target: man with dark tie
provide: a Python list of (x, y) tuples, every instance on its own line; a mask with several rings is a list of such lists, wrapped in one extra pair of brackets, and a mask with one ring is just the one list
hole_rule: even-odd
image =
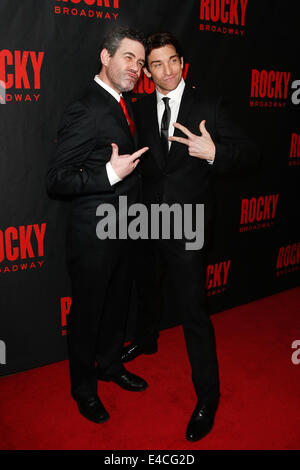
[(117, 209), (120, 196), (127, 196), (128, 205), (138, 200), (140, 192), (140, 177), (136, 168), (140, 157), (148, 148), (137, 150), (135, 128), (128, 102), (124, 100), (122, 93), (132, 90), (137, 81), (144, 64), (145, 55), (143, 35), (135, 30), (120, 28), (110, 32), (104, 40), (100, 54), (101, 69), (82, 98), (69, 106), (64, 114), (59, 128), (56, 152), (47, 175), (47, 187), (50, 194), (61, 196), (68, 196), (71, 200), (71, 214), (69, 222), (67, 240), (67, 263), (72, 285), (72, 303), (68, 319), (67, 332), (71, 384), (71, 394), (76, 401), (81, 414), (91, 421), (98, 423), (106, 421), (109, 415), (97, 394), (97, 380), (112, 381), (128, 391), (141, 391), (146, 389), (147, 383), (141, 378), (127, 371), (120, 360), (132, 282), (131, 265), (131, 241), (121, 239), (99, 239), (96, 234), (96, 226), (100, 219), (96, 215), (97, 208), (108, 203)]
[[(206, 251), (214, 205), (213, 188), (213, 174), (219, 172), (246, 171), (256, 165), (259, 154), (242, 131), (233, 123), (222, 100), (209, 94), (186, 85), (182, 77), (183, 55), (178, 41), (170, 33), (155, 33), (149, 37), (146, 46), (145, 74), (154, 81), (156, 91), (136, 103), (135, 113), (140, 145), (147, 145), (150, 150), (144, 156), (140, 166), (142, 178), (142, 197), (145, 204), (150, 207), (154, 204), (179, 204), (184, 212), (184, 204), (192, 204), (195, 213), (197, 204), (204, 204), (204, 219), (205, 239), (203, 249), (191, 251), (186, 249), (186, 239), (173, 238), (141, 241), (143, 248), (140, 257), (143, 264), (138, 271), (137, 284), (139, 296), (139, 308), (135, 340), (123, 349), (122, 361), (127, 363), (141, 354), (151, 354), (156, 352), (162, 299), (165, 295), (163, 287), (166, 277), (172, 287), (172, 295), (181, 313), (181, 318), (197, 401), (186, 431), (186, 438), (191, 441), (197, 441), (206, 435), (212, 428), (220, 396), (218, 367), (213, 327), (206, 308), (205, 285)], [(175, 234), (178, 227), (171, 221), (171, 233)]]

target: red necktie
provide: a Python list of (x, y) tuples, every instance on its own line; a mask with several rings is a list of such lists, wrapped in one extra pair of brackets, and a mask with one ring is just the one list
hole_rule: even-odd
[(134, 123), (130, 117), (126, 107), (125, 102), (123, 97), (120, 97), (120, 104), (123, 111), (127, 120), (132, 136), (134, 135), (134, 132), (135, 128)]

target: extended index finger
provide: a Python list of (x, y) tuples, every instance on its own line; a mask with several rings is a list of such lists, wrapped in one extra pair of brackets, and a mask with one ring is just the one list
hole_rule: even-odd
[(187, 139), (182, 137), (173, 136), (171, 136), (167, 139), (172, 142), (174, 141), (187, 145), (191, 144), (189, 143), (191, 142)]
[(132, 161), (136, 160), (138, 158), (144, 153), (148, 150), (149, 150), (149, 147), (145, 147), (141, 149), (140, 149), (132, 154), (131, 157)]
[(188, 137), (189, 137), (189, 138), (193, 136), (192, 132), (188, 131), (190, 130), (181, 124), (176, 122), (172, 125), (180, 130)]

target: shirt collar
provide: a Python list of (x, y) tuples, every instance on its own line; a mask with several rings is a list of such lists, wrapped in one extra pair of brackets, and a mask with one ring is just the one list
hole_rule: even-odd
[(94, 79), (96, 83), (106, 90), (109, 93), (119, 102), (120, 102), (120, 97), (121, 95), (108, 85), (104, 82), (96, 75), (95, 75)]
[(158, 103), (165, 97), (169, 97), (171, 101), (172, 100), (179, 102), (180, 102), (185, 86), (185, 82), (183, 78), (182, 78), (176, 89), (175, 89), (171, 91), (166, 95), (161, 94), (156, 88), (156, 92), (157, 102)]

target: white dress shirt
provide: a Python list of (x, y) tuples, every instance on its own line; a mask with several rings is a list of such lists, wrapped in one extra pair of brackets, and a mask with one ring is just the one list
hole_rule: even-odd
[[(157, 115), (158, 119), (159, 131), (161, 131), (161, 123), (163, 115), (165, 109), (165, 105), (163, 99), (165, 97), (170, 97), (169, 105), (171, 110), (171, 114), (168, 133), (169, 137), (173, 135), (175, 129), (173, 125), (177, 120), (178, 115), (182, 97), (184, 90), (185, 86), (185, 82), (183, 78), (182, 78), (176, 89), (173, 90), (166, 95), (162, 94), (156, 90), (157, 102)], [(213, 164), (213, 160), (206, 160), (209, 164)], [(172, 142), (169, 141), (169, 151), (171, 146)]]
[[(173, 90), (166, 95), (161, 94), (158, 90), (156, 90), (157, 104), (157, 115), (158, 119), (159, 131), (161, 130), (161, 123), (164, 111), (165, 111), (165, 106), (163, 98), (167, 97), (170, 98), (169, 103), (170, 108), (171, 112), (168, 135), (173, 136), (175, 129), (173, 125), (177, 120), (178, 115), (182, 96), (185, 86), (185, 82), (182, 78), (176, 89)], [(172, 142), (169, 141), (169, 150)]]
[[(103, 88), (109, 93), (120, 103), (120, 97), (121, 95), (104, 82), (96, 75), (94, 78), (95, 82)], [(117, 183), (121, 181), (121, 180), (112, 167), (110, 162), (109, 161), (106, 165), (106, 169), (108, 178), (111, 185), (112, 186)]]

